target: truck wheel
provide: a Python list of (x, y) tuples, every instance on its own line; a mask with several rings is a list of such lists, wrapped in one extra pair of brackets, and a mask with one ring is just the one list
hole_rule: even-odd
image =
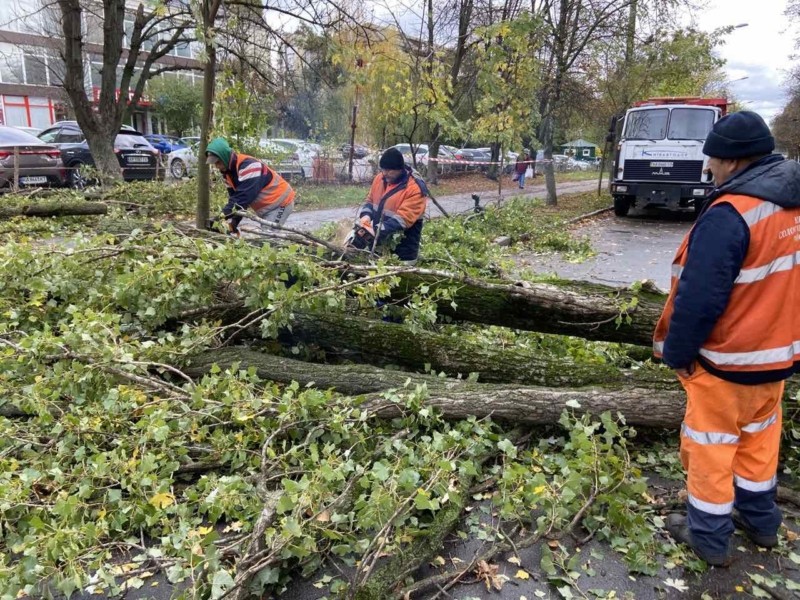
[(616, 216), (623, 217), (627, 216), (631, 206), (631, 202), (628, 197), (624, 196), (614, 196), (614, 212)]

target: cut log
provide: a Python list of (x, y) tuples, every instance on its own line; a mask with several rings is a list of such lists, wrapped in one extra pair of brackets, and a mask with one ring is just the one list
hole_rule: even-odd
[(236, 362), (243, 369), (254, 367), (260, 378), (283, 383), (297, 381), (301, 386), (314, 385), (322, 389), (333, 389), (348, 395), (364, 395), (363, 406), (377, 416), (389, 418), (402, 415), (402, 408), (380, 393), (388, 389), (401, 389), (407, 386), (426, 385), (429, 395), (427, 405), (437, 407), (448, 420), (490, 416), (497, 419), (533, 424), (551, 424), (556, 422), (564, 409), (577, 403), (576, 411), (597, 414), (606, 411), (623, 414), (629, 424), (657, 427), (677, 427), (682, 419), (686, 394), (672, 378), (654, 377), (650, 380), (632, 378), (615, 384), (568, 389), (512, 385), (484, 384), (461, 380), (387, 370), (365, 365), (334, 365), (316, 364), (265, 354), (244, 348), (232, 347), (207, 352), (193, 358), (183, 372), (195, 377), (202, 375), (215, 364), (227, 369)]
[(0, 218), (8, 218), (20, 216), (31, 217), (51, 217), (74, 216), (103, 215), (107, 213), (108, 209), (106, 205), (101, 203), (78, 201), (73, 202), (55, 201), (41, 201), (23, 205), (0, 205)]
[(356, 317), (335, 313), (296, 313), (291, 325), (291, 339), (317, 345), (330, 353), (349, 352), (358, 353), (358, 361), (378, 366), (395, 365), (423, 372), (427, 368), (455, 377), (477, 373), (480, 382), (517, 383), (558, 387), (578, 387), (587, 385), (622, 381), (625, 377), (616, 367), (604, 364), (579, 364), (567, 359), (553, 359), (531, 349), (516, 347), (498, 347), (469, 340), (463, 336), (454, 336), (424, 331), (414, 331), (401, 325), (360, 317)]
[(419, 269), (400, 274), (401, 284), (393, 294), (399, 300), (423, 285), (432, 288), (447, 286), (456, 289), (453, 300), (443, 300), (438, 303), (439, 313), (453, 319), (539, 332), (577, 336), (592, 340), (621, 342), (648, 346), (652, 343), (652, 335), (666, 299), (664, 294), (645, 286), (637, 293), (627, 288), (618, 288), (583, 282), (555, 281), (544, 283), (486, 281), (447, 273)]

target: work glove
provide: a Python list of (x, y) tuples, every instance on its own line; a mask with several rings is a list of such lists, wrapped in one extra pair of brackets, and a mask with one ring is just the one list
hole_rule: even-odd
[(235, 237), (240, 237), (240, 233), (238, 226), (242, 219), (242, 217), (235, 217), (232, 215), (221, 218), (212, 218), (207, 221), (206, 228), (208, 230), (226, 234)]

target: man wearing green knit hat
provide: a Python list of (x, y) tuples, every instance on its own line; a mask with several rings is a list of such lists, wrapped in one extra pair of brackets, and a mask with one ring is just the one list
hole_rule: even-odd
[[(249, 208), (261, 219), (283, 225), (294, 207), (295, 192), (286, 180), (260, 160), (254, 157), (234, 152), (226, 140), (218, 136), (208, 144), (206, 151), (206, 163), (216, 167), (223, 177), (228, 190), (229, 199), (222, 212), (232, 232), (238, 232), (238, 224), (243, 218), (240, 213)], [(268, 230), (270, 225), (262, 224), (262, 229)]]

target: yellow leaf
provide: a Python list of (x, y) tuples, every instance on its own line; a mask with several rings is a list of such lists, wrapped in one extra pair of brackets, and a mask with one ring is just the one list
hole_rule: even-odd
[(235, 521), (223, 529), (223, 533), (229, 533), (230, 531), (239, 532), (241, 531), (242, 527), (242, 522), (240, 521)]
[(516, 556), (512, 556), (512, 557), (508, 559), (508, 562), (515, 565), (520, 566), (521, 564), (520, 558)]
[(430, 564), (435, 567), (440, 567), (445, 565), (446, 563), (445, 559), (441, 556), (436, 556), (431, 562)]
[(535, 495), (536, 493), (537, 495), (542, 493), (546, 490), (546, 486), (542, 485), (543, 486), (538, 486), (533, 490)]
[(530, 579), (530, 574), (526, 571), (522, 569), (519, 569), (515, 575), (515, 577), (522, 580), (526, 580)]
[(163, 509), (168, 507), (173, 504), (174, 504), (175, 500), (174, 496), (171, 493), (168, 492), (164, 493), (159, 493), (150, 498), (149, 503), (157, 508)]
[(197, 532), (202, 536), (204, 536), (213, 531), (213, 527), (206, 527), (202, 526), (197, 529)]
[(740, 593), (745, 591), (743, 586), (737, 585), (736, 587), (735, 585), (735, 590)]

